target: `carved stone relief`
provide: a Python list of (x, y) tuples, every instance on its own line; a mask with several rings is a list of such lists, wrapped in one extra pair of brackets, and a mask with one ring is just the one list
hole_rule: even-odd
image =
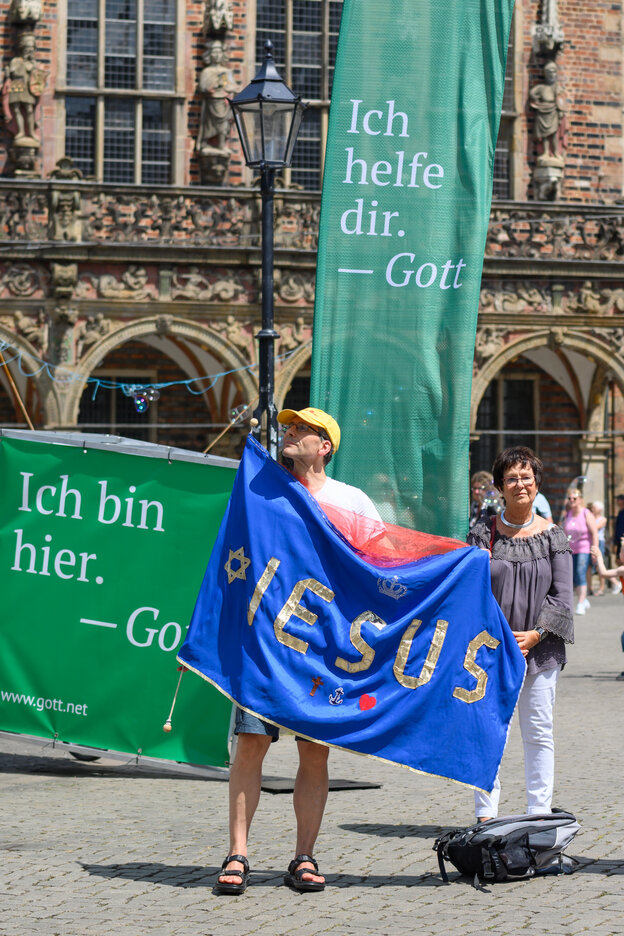
[(527, 284), (518, 284), (515, 290), (506, 288), (501, 292), (501, 299), (502, 311), (508, 314), (526, 312), (550, 312), (552, 304), (550, 296), (538, 288)]
[(624, 328), (620, 327), (619, 328), (607, 329), (590, 329), (588, 333), (603, 342), (607, 342), (620, 354), (624, 349)]
[(38, 291), (41, 295), (44, 291), (44, 287), (42, 273), (39, 269), (29, 264), (18, 264), (9, 265), (2, 273), (0, 277), (0, 290), (5, 289), (12, 295), (21, 298), (32, 297)]
[(209, 34), (219, 34), (233, 29), (233, 15), (228, 0), (209, 0), (206, 4), (204, 27), (205, 31)]
[(157, 317), (155, 325), (156, 330), (156, 334), (163, 335), (171, 333), (174, 321), (172, 316), (166, 315), (161, 315)]
[(508, 286), (497, 288), (495, 284), (486, 283), (481, 290), (479, 307), (481, 312), (494, 312), (507, 314), (538, 313), (550, 313), (553, 307), (552, 296), (550, 292), (527, 281)]
[(484, 326), (477, 329), (475, 346), (474, 367), (475, 370), (481, 368), (485, 362), (494, 356), (502, 348), (507, 329), (489, 326)]
[(306, 333), (305, 318), (299, 317), (295, 323), (282, 325), (279, 326), (280, 337), (279, 348), (280, 352), (284, 352), (293, 351), (304, 343), (308, 336)]
[(103, 313), (98, 312), (83, 321), (76, 327), (75, 334), (77, 359), (79, 359), (95, 344), (102, 338), (111, 332), (112, 324), (110, 320), (106, 318)]
[(613, 289), (609, 288), (596, 288), (591, 281), (585, 281), (576, 295), (567, 299), (567, 312), (589, 313), (606, 315), (624, 311), (624, 289), (620, 288)]
[(28, 23), (32, 25), (41, 19), (42, 13), (42, 0), (12, 0), (9, 12), (9, 19), (12, 24), (23, 24)]
[(180, 273), (178, 268), (172, 275), (170, 293), (172, 299), (179, 299), (209, 301), (223, 301), (227, 302), (238, 301), (246, 296), (247, 291), (240, 274), (235, 273), (229, 276), (227, 274), (222, 278), (213, 279), (212, 276), (202, 274), (197, 266), (188, 267), (188, 272)]
[(551, 53), (559, 48), (563, 44), (564, 38), (564, 32), (559, 20), (557, 5), (557, 0), (542, 0), (542, 10), (540, 22), (533, 27), (533, 47), (536, 52), (546, 52)]
[(78, 267), (77, 263), (51, 263), (52, 285), (52, 292), (55, 297), (60, 298), (71, 298), (78, 281)]
[(252, 360), (254, 357), (254, 346), (253, 337), (251, 331), (253, 323), (249, 321), (243, 322), (233, 315), (228, 315), (225, 320), (216, 321), (210, 324), (213, 330), (223, 335), (229, 344), (248, 355)]
[(47, 322), (45, 314), (41, 311), (33, 315), (27, 315), (16, 309), (13, 316), (13, 321), (11, 324), (14, 328), (17, 334), (22, 336), (28, 341), (41, 356), (45, 353), (47, 346)]
[(308, 304), (314, 302), (315, 286), (314, 272), (296, 272), (292, 270), (283, 270), (278, 268), (274, 272), (274, 279), (277, 296), (284, 302), (290, 304), (299, 302)]
[(49, 235), (51, 240), (58, 240), (74, 242), (82, 241), (82, 233), (81, 198), (79, 191), (67, 191), (53, 190), (50, 194), (49, 225)]
[(74, 327), (78, 318), (77, 310), (63, 305), (55, 308), (50, 316), (49, 331), (49, 345), (48, 352), (51, 363), (58, 364), (72, 363), (74, 359)]
[(145, 268), (132, 264), (120, 275), (107, 273), (98, 275), (91, 273), (85, 273), (81, 275), (75, 294), (76, 298), (88, 298), (94, 295), (108, 299), (128, 299), (134, 301), (157, 299), (157, 288), (149, 282), (148, 272)]

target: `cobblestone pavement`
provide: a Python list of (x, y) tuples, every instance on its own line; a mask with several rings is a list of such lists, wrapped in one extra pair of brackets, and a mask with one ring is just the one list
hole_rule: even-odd
[[(453, 872), (451, 886), (442, 886), (432, 845), (441, 828), (472, 823), (472, 794), (463, 787), (342, 752), (331, 752), (331, 777), (382, 783), (379, 789), (332, 791), (316, 852), (329, 884), (323, 893), (298, 895), (281, 884), (293, 845), (291, 795), (263, 793), (251, 837), (252, 883), (243, 897), (214, 896), (212, 885), (227, 844), (227, 783), (168, 775), (104, 760), (88, 765), (12, 736), (0, 736), (0, 883), (0, 935), (5, 936), (145, 936), (204, 936), (350, 934), (481, 934), (492, 929), (499, 936), (522, 933), (609, 936), (624, 934), (624, 805), (622, 766), (624, 681), (614, 679), (624, 668), (619, 636), (624, 626), (624, 603), (621, 596), (594, 597), (589, 614), (577, 618), (577, 640), (558, 688), (556, 724), (557, 774), (554, 803), (577, 814), (583, 829), (569, 851), (583, 862), (576, 874), (495, 885), (484, 893)], [(502, 768), (502, 812), (521, 812), (525, 809), (519, 735), (514, 726)], [(273, 745), (266, 764), (267, 774), (294, 777), (297, 750), (291, 737)]]

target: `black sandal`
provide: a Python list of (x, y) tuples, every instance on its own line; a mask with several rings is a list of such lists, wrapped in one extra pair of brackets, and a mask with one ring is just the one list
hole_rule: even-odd
[[(325, 887), (325, 882), (305, 881), (302, 879), (304, 874), (309, 873), (319, 874), (318, 864), (312, 856), (303, 854), (298, 856), (290, 862), (288, 869), (288, 873), (284, 878), (284, 883), (289, 886), (299, 891), (322, 891)], [(303, 862), (308, 862), (313, 865), (313, 869), (299, 867)]]
[[(245, 856), (238, 854), (234, 854), (226, 857), (222, 865), (222, 870), (218, 877), (219, 878), (226, 876), (236, 876), (240, 877), (240, 883), (222, 882), (217, 879), (215, 886), (215, 892), (219, 894), (241, 894), (245, 892), (247, 886), (250, 870), (248, 861)], [(225, 870), (227, 865), (233, 861), (239, 861), (243, 866), (243, 872), (236, 869)]]

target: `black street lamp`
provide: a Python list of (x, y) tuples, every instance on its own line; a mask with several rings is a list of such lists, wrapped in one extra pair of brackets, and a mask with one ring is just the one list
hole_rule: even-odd
[(230, 101), (247, 167), (260, 169), (262, 206), (262, 327), (257, 336), (259, 343), (259, 404), (253, 415), (258, 425), (252, 430), (259, 439), (264, 416), (266, 447), (272, 458), (277, 459), (278, 445), (277, 411), (274, 401), (274, 342), (278, 335), (274, 328), (273, 293), (274, 289), (273, 270), (274, 238), (273, 229), (274, 213), (273, 202), (276, 171), (289, 167), (305, 105), (286, 85), (276, 70), (272, 54), (272, 43), (268, 40), (265, 44), (265, 60), (252, 82)]

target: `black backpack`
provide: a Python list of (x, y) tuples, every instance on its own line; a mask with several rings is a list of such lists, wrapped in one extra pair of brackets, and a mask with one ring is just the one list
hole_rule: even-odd
[(438, 838), (433, 847), (436, 852), (443, 881), (449, 883), (444, 861), (449, 861), (463, 874), (474, 878), (474, 883), (524, 879), (539, 875), (565, 873), (570, 874), (578, 867), (579, 861), (562, 853), (580, 829), (575, 815), (555, 808), (552, 813), (501, 817), (476, 824), (468, 828), (449, 830)]

